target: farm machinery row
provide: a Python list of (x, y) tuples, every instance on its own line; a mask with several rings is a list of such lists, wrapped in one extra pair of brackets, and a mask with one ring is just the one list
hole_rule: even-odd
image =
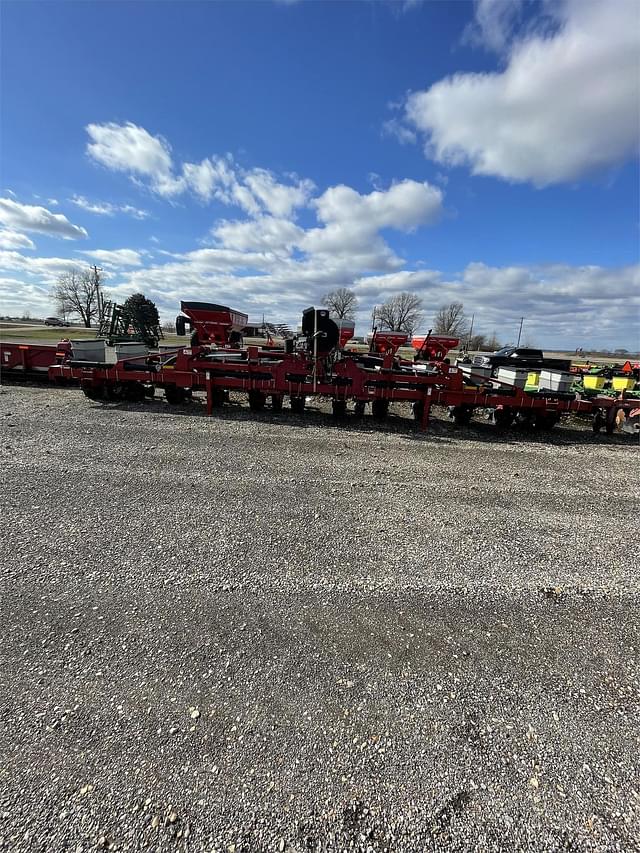
[(248, 316), (216, 303), (182, 302), (177, 325), (178, 335), (191, 331), (190, 345), (151, 352), (143, 345), (122, 342), (111, 348), (103, 341), (68, 342), (59, 344), (47, 370), (49, 380), (56, 383), (78, 382), (85, 395), (92, 400), (117, 401), (141, 401), (162, 392), (170, 405), (180, 405), (199, 393), (205, 396), (208, 415), (228, 402), (230, 392), (245, 393), (251, 410), (282, 411), (286, 401), (294, 414), (303, 412), (308, 401), (318, 397), (329, 399), (335, 416), (342, 417), (350, 410), (359, 417), (369, 409), (374, 420), (383, 421), (393, 403), (409, 403), (416, 421), (426, 429), (433, 406), (444, 406), (457, 424), (467, 424), (476, 410), (484, 410), (498, 426), (508, 427), (515, 421), (524, 421), (544, 430), (552, 428), (564, 414), (586, 415), (592, 419), (594, 431), (614, 432), (622, 420), (632, 432), (640, 418), (640, 401), (625, 394), (584, 396), (571, 391), (538, 388), (531, 390), (504, 379), (475, 374), (473, 368), (451, 364), (447, 354), (459, 344), (458, 338), (428, 335), (416, 345), (415, 359), (406, 359), (397, 352), (408, 342), (406, 333), (374, 331), (367, 352), (352, 352), (345, 347), (353, 332), (352, 324), (339, 327), (324, 309), (309, 308), (303, 312), (300, 333), (277, 345), (243, 345), (242, 334)]

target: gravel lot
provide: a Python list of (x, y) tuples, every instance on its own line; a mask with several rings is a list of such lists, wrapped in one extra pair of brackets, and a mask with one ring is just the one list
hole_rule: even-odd
[(497, 433), (485, 422), (461, 429), (440, 420), (426, 437), (396, 417), (384, 429), (366, 421), (338, 423), (317, 409), (302, 417), (251, 413), (237, 405), (208, 420), (198, 405), (176, 410), (159, 401), (138, 406), (92, 404), (75, 389), (9, 386), (0, 389), (3, 545), (0, 600), (0, 848), (15, 851), (151, 850), (155, 851), (452, 850), (640, 850), (640, 798), (638, 508), (638, 444), (630, 438), (592, 437), (589, 430), (563, 427), (547, 437)]

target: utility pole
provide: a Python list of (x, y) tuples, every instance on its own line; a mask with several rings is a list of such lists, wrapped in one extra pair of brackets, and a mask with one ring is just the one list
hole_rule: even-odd
[(519, 332), (516, 347), (519, 347), (520, 343), (523, 324), (525, 318), (521, 317)]
[(103, 296), (100, 290), (100, 279), (99, 274), (102, 270), (102, 268), (98, 268), (95, 264), (92, 267), (94, 275), (94, 285), (98, 310), (98, 327), (101, 323), (104, 315), (104, 303)]
[(469, 351), (473, 333), (474, 319), (475, 314), (473, 313), (472, 315), (469, 332), (468, 334), (466, 350)]

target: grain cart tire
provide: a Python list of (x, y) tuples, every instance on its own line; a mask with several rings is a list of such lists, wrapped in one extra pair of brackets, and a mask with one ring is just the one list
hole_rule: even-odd
[(347, 402), (344, 400), (338, 400), (334, 399), (332, 402), (332, 408), (333, 416), (337, 418), (342, 418), (346, 416), (347, 410)]
[(304, 396), (300, 397), (290, 397), (290, 407), (292, 412), (296, 414), (300, 414), (304, 412), (305, 406), (306, 401)]
[(383, 421), (387, 418), (389, 405), (389, 401), (385, 399), (373, 399), (371, 406), (373, 419), (377, 421)]
[(264, 393), (258, 390), (250, 390), (248, 395), (249, 407), (252, 411), (261, 411), (265, 406), (266, 401), (266, 397)]
[(280, 395), (272, 395), (271, 400), (271, 408), (273, 413), (281, 413), (283, 408), (283, 397)]
[(453, 413), (453, 419), (455, 424), (459, 426), (466, 426), (470, 423), (473, 413), (473, 409), (467, 405), (454, 406)]
[(174, 385), (167, 385), (164, 389), (166, 401), (170, 405), (179, 405), (185, 402), (186, 395), (184, 388)]

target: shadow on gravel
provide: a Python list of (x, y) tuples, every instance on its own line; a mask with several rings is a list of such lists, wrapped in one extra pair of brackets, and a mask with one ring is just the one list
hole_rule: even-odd
[[(211, 420), (221, 419), (226, 421), (292, 425), (306, 429), (313, 428), (371, 434), (387, 433), (400, 434), (411, 440), (426, 442), (472, 441), (503, 445), (516, 445), (523, 441), (548, 446), (586, 445), (591, 446), (632, 446), (638, 443), (632, 435), (619, 435), (593, 434), (589, 425), (566, 423), (551, 431), (538, 431), (525, 425), (515, 426), (505, 431), (488, 422), (477, 419), (468, 426), (458, 426), (446, 418), (444, 411), (436, 409), (427, 432), (422, 432), (412, 418), (391, 412), (385, 422), (376, 422), (369, 415), (359, 418), (351, 414), (340, 418), (317, 406), (309, 406), (301, 416), (286, 409), (276, 415), (267, 408), (262, 411), (251, 411), (246, 405), (233, 401), (213, 410)], [(161, 398), (141, 403), (91, 403), (90, 409), (110, 408), (125, 411), (150, 411), (162, 417), (207, 418), (204, 402), (198, 399), (186, 405), (168, 406)]]

